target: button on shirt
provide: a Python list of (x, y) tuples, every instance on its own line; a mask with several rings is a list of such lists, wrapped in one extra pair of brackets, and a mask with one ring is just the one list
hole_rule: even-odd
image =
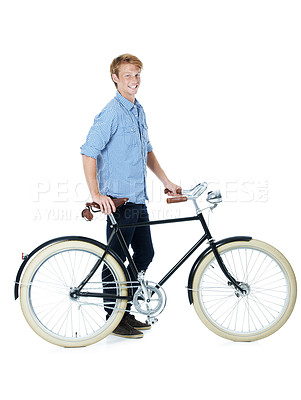
[(81, 154), (97, 159), (97, 177), (100, 193), (104, 195), (109, 195), (113, 197), (128, 197), (130, 202), (138, 204), (144, 204), (148, 199), (146, 189), (147, 157), (148, 152), (152, 151), (152, 147), (148, 136), (148, 130), (145, 115), (143, 108), (136, 99), (134, 104), (117, 92), (116, 96), (105, 107), (94, 119), (94, 123), (87, 136), (86, 141), (81, 148)]

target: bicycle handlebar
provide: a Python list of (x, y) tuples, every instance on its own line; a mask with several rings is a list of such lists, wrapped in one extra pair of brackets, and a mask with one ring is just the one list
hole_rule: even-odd
[[(179, 188), (176, 193), (180, 195), (181, 195), (181, 196), (176, 196), (167, 198), (166, 201), (168, 204), (173, 203), (183, 202), (187, 201), (188, 198), (186, 196), (182, 196), (182, 195), (182, 190)], [(172, 192), (169, 189), (165, 188), (164, 191), (165, 194), (168, 194)]]
[[(168, 204), (182, 202), (188, 201), (186, 200), (191, 199), (196, 199), (205, 191), (207, 187), (207, 184), (208, 183), (204, 182), (197, 185), (193, 188), (189, 190), (184, 190), (178, 189), (176, 193), (181, 195), (182, 196), (174, 197), (170, 197), (166, 200)], [(172, 192), (166, 188), (164, 191), (165, 194), (169, 194)]]
[(166, 199), (166, 200), (168, 204), (173, 203), (184, 202), (188, 200), (187, 196), (178, 196), (176, 197), (171, 197)]

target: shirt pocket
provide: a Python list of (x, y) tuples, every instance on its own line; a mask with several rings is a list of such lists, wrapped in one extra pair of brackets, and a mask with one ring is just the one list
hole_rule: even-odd
[(124, 144), (129, 147), (134, 147), (139, 145), (140, 143), (139, 133), (137, 129), (134, 127), (128, 126), (130, 127), (123, 127), (123, 131), (122, 129), (123, 134), (122, 137), (123, 135)]

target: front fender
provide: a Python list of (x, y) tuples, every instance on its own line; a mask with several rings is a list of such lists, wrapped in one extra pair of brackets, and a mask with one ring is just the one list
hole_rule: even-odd
[[(187, 290), (188, 288), (188, 297), (191, 305), (193, 301), (192, 296), (192, 282), (197, 268), (200, 262), (204, 259), (206, 255), (212, 251), (211, 247), (208, 247), (208, 248), (204, 250), (196, 260), (194, 263), (189, 275)], [(234, 236), (236, 237), (231, 237), (222, 239), (216, 242), (215, 243), (215, 244), (217, 248), (224, 244), (236, 241), (249, 241), (253, 238), (252, 237), (246, 236)]]
[[(24, 259), (24, 260), (20, 266), (16, 276), (15, 284), (14, 289), (14, 295), (15, 301), (19, 296), (19, 288), (22, 274), (25, 268), (28, 261), (38, 252), (45, 247), (58, 242), (63, 241), (70, 241), (75, 240), (87, 242), (95, 245), (103, 249), (106, 248), (104, 244), (100, 242), (90, 238), (78, 236), (67, 236), (55, 238), (46, 242), (42, 244), (36, 248), (28, 255)], [(130, 281), (131, 279), (129, 275), (128, 271), (123, 262), (117, 254), (113, 251), (109, 249), (109, 252), (118, 262), (122, 268), (125, 274), (126, 278)]]

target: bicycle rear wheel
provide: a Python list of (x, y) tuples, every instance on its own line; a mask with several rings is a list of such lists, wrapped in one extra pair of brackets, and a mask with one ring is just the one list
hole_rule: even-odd
[[(103, 254), (105, 249), (91, 243), (80, 240), (66, 240), (46, 247), (39, 252), (30, 262), (24, 273), (21, 284), (20, 295), (21, 308), (28, 323), (37, 334), (49, 342), (59, 346), (68, 347), (80, 347), (92, 344), (104, 338), (116, 328), (122, 317), (128, 301), (124, 299), (105, 299), (98, 297), (71, 297), (72, 290), (80, 284)], [(103, 262), (94, 275), (84, 288), (85, 291), (101, 293), (108, 289), (108, 283), (103, 282), (106, 272), (111, 275), (110, 289), (114, 289), (116, 294), (120, 296), (127, 296), (126, 278), (122, 268), (116, 259), (108, 252)], [(104, 307), (112, 309), (109, 317)]]
[(235, 341), (255, 341), (266, 337), (274, 333), (287, 321), (295, 305), (297, 290), (295, 275), (288, 261), (278, 250), (264, 242), (252, 239), (248, 242), (233, 242), (220, 246), (218, 250), (227, 269), (245, 291), (244, 295), (230, 283), (221, 270), (212, 252), (207, 255), (200, 263), (195, 273), (192, 284), (193, 303), (198, 316), (209, 329), (221, 337)]

